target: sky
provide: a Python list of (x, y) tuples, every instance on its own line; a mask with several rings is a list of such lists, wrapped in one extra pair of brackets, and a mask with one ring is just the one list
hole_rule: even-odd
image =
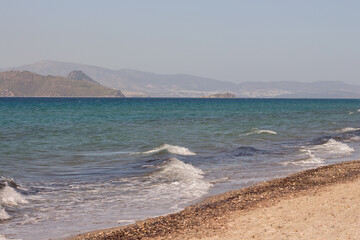
[(96, 0), (0, 0), (0, 68), (13, 67), (36, 62), (40, 60), (50, 60), (89, 64), (112, 69), (129, 68), (144, 71), (167, 74), (183, 73), (233, 82), (258, 81), (297, 81), (308, 82), (333, 80), (360, 84), (360, 1), (356, 0), (265, 0), (261, 1), (223, 0)]

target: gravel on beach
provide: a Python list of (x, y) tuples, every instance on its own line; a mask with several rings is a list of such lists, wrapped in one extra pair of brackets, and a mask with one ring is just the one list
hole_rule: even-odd
[(281, 200), (292, 198), (318, 191), (322, 188), (333, 184), (350, 182), (360, 178), (360, 161), (350, 161), (321, 167), (296, 173), (284, 178), (275, 179), (259, 183), (253, 186), (210, 197), (199, 203), (188, 207), (177, 213), (140, 221), (131, 225), (116, 228), (100, 230), (81, 234), (68, 239), (72, 240), (124, 240), (147, 239), (176, 239), (180, 234), (184, 234), (196, 237), (197, 235), (210, 236), (217, 231), (224, 231), (226, 228), (229, 214), (236, 212), (247, 211), (257, 208), (272, 206)]

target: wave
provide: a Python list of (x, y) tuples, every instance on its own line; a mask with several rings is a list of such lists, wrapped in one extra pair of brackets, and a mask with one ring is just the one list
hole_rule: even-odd
[(126, 194), (120, 194), (122, 199), (130, 206), (136, 207), (139, 206), (146, 206), (146, 208), (158, 208), (158, 206), (175, 211), (181, 210), (183, 206), (207, 194), (212, 185), (212, 184), (204, 179), (204, 172), (200, 169), (190, 164), (183, 162), (176, 158), (169, 158), (162, 163), (145, 167), (152, 169), (150, 173), (139, 176), (119, 179), (122, 187), (117, 193), (122, 192)]
[(256, 130), (255, 133), (262, 134), (262, 133), (271, 134), (275, 135), (279, 133), (276, 132), (271, 130)]
[(185, 163), (176, 158), (169, 158), (168, 160), (157, 166), (157, 170), (150, 175), (150, 179), (154, 182), (158, 184), (157, 186), (169, 188), (170, 191), (183, 192), (183, 197), (192, 198), (196, 198), (200, 197), (206, 193), (211, 186), (212, 185), (204, 180), (204, 172), (190, 164)]
[(358, 136), (353, 136), (348, 139), (344, 141), (348, 142), (356, 142), (360, 141), (360, 137)]
[(210, 182), (213, 184), (224, 183), (230, 182), (230, 178), (228, 177), (224, 177), (222, 178), (216, 179)]
[(360, 129), (360, 128), (347, 127), (345, 128), (344, 128), (340, 130), (339, 130), (336, 132), (343, 133), (356, 131), (359, 131)]
[(14, 207), (19, 205), (28, 203), (28, 201), (19, 193), (15, 190), (19, 187), (12, 179), (8, 179), (1, 176), (0, 181), (0, 220), (10, 219), (10, 215), (5, 211), (4, 206), (10, 206)]
[(338, 135), (331, 137), (334, 139), (338, 141), (345, 142), (358, 142), (360, 139), (360, 128), (348, 127), (338, 130), (337, 131)]
[(204, 174), (202, 170), (197, 168), (190, 164), (187, 164), (176, 158), (169, 158), (168, 160), (157, 166), (158, 171), (154, 172), (158, 176), (165, 177), (170, 180), (191, 180), (202, 179)]
[(303, 150), (300, 150), (303, 154), (305, 158), (299, 161), (294, 162), (295, 165), (312, 165), (323, 164), (324, 162), (325, 161), (321, 158), (315, 156), (311, 150), (305, 149), (301, 149)]
[(330, 159), (348, 156), (352, 154), (355, 150), (351, 147), (345, 143), (334, 140), (336, 139), (331, 138), (322, 144), (304, 147), (303, 147), (301, 151), (306, 151), (308, 150), (318, 158), (326, 159)]
[(260, 134), (266, 134), (277, 135), (278, 133), (272, 130), (263, 129), (259, 129), (255, 128), (253, 129), (249, 132), (244, 135)]
[[(6, 220), (10, 218), (10, 215), (4, 210), (6, 209), (3, 209), (0, 205), (0, 222), (2, 220)], [(1, 240), (1, 237), (0, 239)]]
[(95, 152), (79, 153), (76, 155), (80, 156), (107, 156), (118, 155), (129, 154), (132, 152), (120, 151), (116, 151), (112, 152)]
[(17, 206), (20, 204), (24, 204), (29, 202), (19, 193), (16, 190), (9, 186), (5, 186), (0, 192), (0, 199), (1, 203), (6, 205), (13, 206)]
[(316, 145), (304, 146), (299, 149), (300, 154), (298, 159), (290, 162), (283, 162), (284, 165), (290, 164), (306, 166), (309, 165), (320, 165), (325, 163), (326, 159), (331, 159), (345, 157), (351, 155), (355, 150), (349, 146), (345, 143), (336, 141), (333, 137), (321, 143)]
[(280, 163), (283, 165), (289, 165), (289, 164), (301, 166), (307, 166), (320, 165), (324, 163), (324, 159), (315, 156), (311, 150), (307, 149), (300, 149), (300, 154), (299, 159), (297, 159), (293, 161), (287, 161)]
[(152, 154), (164, 151), (166, 151), (170, 153), (178, 155), (182, 155), (187, 156), (195, 155), (197, 154), (184, 147), (167, 144), (164, 144), (160, 146), (148, 151), (143, 152), (140, 154)]
[(232, 151), (233, 155), (237, 157), (244, 156), (252, 156), (256, 154), (261, 154), (266, 152), (264, 150), (260, 150), (252, 147), (241, 146), (243, 147), (239, 147), (233, 150)]
[(333, 139), (329, 139), (327, 142), (321, 145), (318, 145), (311, 148), (313, 150), (317, 153), (322, 154), (330, 154), (336, 156), (347, 156), (354, 152), (355, 150), (346, 144), (341, 142), (339, 142)]

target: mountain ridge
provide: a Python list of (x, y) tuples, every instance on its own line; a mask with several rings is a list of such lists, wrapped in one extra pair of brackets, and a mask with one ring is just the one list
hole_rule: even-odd
[(22, 70), (26, 70), (45, 75), (65, 76), (75, 70), (79, 70), (83, 72), (95, 81), (110, 88), (121, 89), (128, 97), (198, 97), (226, 92), (230, 92), (236, 95), (236, 97), (255, 98), (355, 98), (360, 98), (360, 86), (339, 81), (298, 82), (284, 81), (262, 82), (247, 82), (235, 83), (185, 74), (160, 74), (129, 69), (128, 68), (115, 70), (104, 68), (98, 66), (65, 62), (61, 62), (46, 60), (9, 69)]

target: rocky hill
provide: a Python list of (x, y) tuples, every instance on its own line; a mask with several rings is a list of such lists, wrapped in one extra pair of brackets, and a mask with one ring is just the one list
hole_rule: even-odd
[(99, 83), (91, 78), (83, 72), (79, 70), (75, 70), (71, 72), (65, 77), (71, 80), (85, 81), (90, 82), (95, 84), (100, 85)]
[(84, 81), (74, 80), (62, 77), (58, 77), (49, 75), (45, 76), (26, 71), (8, 71), (4, 72), (0, 72), (0, 97), (124, 97), (121, 91), (107, 87), (102, 86), (97, 83), (90, 81)]

